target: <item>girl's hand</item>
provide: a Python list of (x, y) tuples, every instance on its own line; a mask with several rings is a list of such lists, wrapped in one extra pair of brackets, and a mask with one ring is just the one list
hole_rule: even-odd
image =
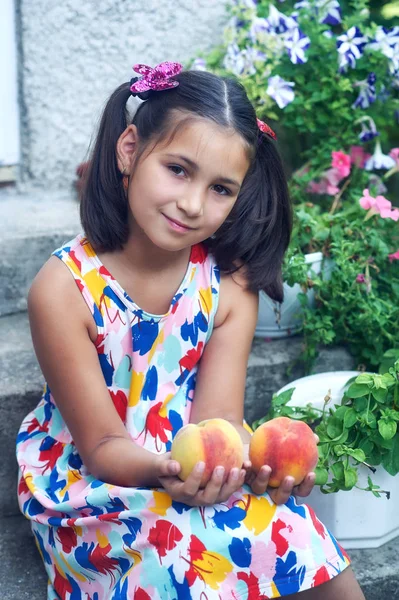
[(204, 489), (200, 489), (200, 482), (202, 477), (204, 464), (199, 462), (184, 482), (179, 479), (177, 475), (181, 468), (178, 462), (170, 459), (170, 452), (159, 456), (156, 465), (157, 477), (161, 485), (173, 500), (192, 506), (209, 506), (227, 501), (229, 497), (243, 485), (246, 474), (245, 469), (232, 469), (229, 474), (227, 481), (223, 484), (224, 475), (224, 471), (222, 467), (216, 467), (212, 474), (211, 478)]
[(309, 495), (314, 487), (315, 479), (315, 472), (308, 473), (302, 482), (296, 486), (294, 484), (294, 478), (290, 476), (285, 477), (278, 488), (274, 488), (268, 487), (268, 484), (271, 472), (271, 468), (267, 465), (262, 466), (260, 470), (257, 474), (253, 471), (251, 462), (249, 460), (244, 462), (244, 467), (247, 473), (245, 483), (250, 486), (254, 494), (259, 495), (263, 494), (267, 491), (269, 495), (276, 504), (285, 504), (291, 495), (305, 497)]
[[(315, 482), (315, 473), (310, 471), (298, 486), (294, 486), (294, 478), (290, 476), (285, 477), (278, 488), (274, 488), (268, 487), (268, 484), (271, 472), (271, 468), (267, 465), (263, 465), (257, 474), (253, 471), (251, 462), (248, 457), (249, 444), (244, 444), (244, 451), (246, 458), (244, 461), (243, 466), (246, 471), (245, 483), (250, 486), (253, 492), (258, 495), (262, 495), (267, 491), (272, 500), (278, 505), (286, 503), (291, 495), (305, 497), (309, 495), (313, 489)], [(320, 442), (318, 436), (315, 434), (316, 443)]]

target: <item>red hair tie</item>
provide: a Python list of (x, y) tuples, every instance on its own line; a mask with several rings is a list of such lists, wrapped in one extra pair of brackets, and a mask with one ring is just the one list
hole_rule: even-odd
[(275, 133), (270, 127), (270, 126), (265, 123), (259, 119), (257, 117), (257, 123), (259, 130), (266, 134), (267, 135), (269, 135), (272, 139), (277, 140), (277, 137)]

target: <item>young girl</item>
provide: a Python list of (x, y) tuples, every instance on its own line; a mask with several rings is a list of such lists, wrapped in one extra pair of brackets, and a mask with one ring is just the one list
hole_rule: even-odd
[[(185, 483), (177, 477), (181, 466), (169, 457), (173, 438), (183, 425), (221, 416), (232, 423), (241, 435), (248, 455), (250, 434), (243, 420), (246, 367), (257, 318), (257, 291), (263, 289), (276, 300), (282, 300), (281, 263), (290, 237), (291, 213), (283, 171), (269, 127), (258, 120), (241, 84), (205, 72), (183, 71), (177, 63), (163, 63), (154, 69), (140, 65), (133, 68), (142, 75), (115, 90), (106, 106), (82, 191), (81, 216), (84, 233), (57, 250), (35, 278), (29, 294), (29, 312), (34, 346), (47, 383), (40, 403), (21, 424), (16, 447), (20, 473), (18, 493), (21, 510), (30, 521), (49, 579), (49, 600), (173, 600), (260, 599), (298, 596), (303, 600), (360, 600), (364, 597), (352, 573), (345, 553), (307, 505), (298, 506), (292, 494), (309, 495), (315, 479), (311, 472), (296, 489), (288, 476), (277, 490), (268, 490), (269, 468), (266, 464), (256, 476), (247, 457), (241, 468), (226, 473), (218, 466), (204, 489), (199, 487), (204, 465), (199, 462)], [(128, 120), (127, 101), (132, 94), (143, 100), (133, 118)]]

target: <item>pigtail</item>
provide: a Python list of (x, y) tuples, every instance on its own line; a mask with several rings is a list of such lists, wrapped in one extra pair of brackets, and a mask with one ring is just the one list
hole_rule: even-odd
[(97, 137), (88, 166), (81, 192), (80, 215), (82, 226), (90, 242), (97, 251), (106, 251), (121, 248), (128, 238), (128, 210), (126, 197), (122, 183), (122, 175), (118, 169), (116, 153), (116, 147), (118, 139), (127, 126), (127, 115), (126, 103), (131, 94), (128, 82), (118, 87), (108, 100), (101, 120)]
[(237, 270), (240, 265), (244, 265), (249, 288), (255, 291), (263, 290), (273, 299), (279, 302), (283, 301), (282, 264), (284, 255), (289, 243), (292, 226), (292, 212), (286, 179), (282, 163), (275, 145), (267, 135), (259, 133), (258, 143), (255, 158), (245, 178), (236, 203), (227, 220), (208, 244), (223, 272), (231, 273)]

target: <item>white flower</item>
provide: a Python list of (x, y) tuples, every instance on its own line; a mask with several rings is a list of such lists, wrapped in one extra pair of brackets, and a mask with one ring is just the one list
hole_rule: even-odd
[(303, 52), (310, 47), (310, 39), (306, 35), (301, 32), (299, 28), (295, 29), (291, 30), (285, 39), (284, 43), (293, 64), (302, 64), (306, 62), (307, 58)]
[(236, 43), (232, 43), (227, 47), (227, 51), (223, 63), (225, 68), (237, 76), (241, 76), (252, 75), (256, 73), (255, 62), (264, 62), (265, 58), (265, 54), (249, 46), (241, 51)]
[(383, 54), (389, 58), (392, 58), (394, 53), (394, 48), (399, 42), (399, 27), (394, 27), (391, 29), (387, 29), (383, 27), (378, 27), (375, 37), (375, 41), (371, 42), (369, 45), (370, 48), (374, 50), (379, 50)]
[(392, 47), (392, 54), (390, 63), (389, 68), (390, 72), (392, 75), (396, 76), (398, 71), (399, 71), (399, 43)]
[(293, 89), (290, 89), (295, 86), (295, 82), (290, 82), (283, 80), (280, 76), (276, 75), (268, 79), (268, 85), (266, 93), (275, 100), (278, 106), (282, 109), (286, 107), (290, 103), (294, 100), (295, 94)]
[(246, 74), (254, 74), (256, 71), (254, 66), (252, 62), (250, 62), (246, 49), (240, 50), (237, 44), (233, 43), (227, 47), (227, 52), (224, 58), (223, 64), (226, 69), (231, 72), (235, 75), (238, 76)]
[(251, 40), (254, 42), (257, 42), (261, 44), (266, 44), (268, 38), (270, 34), (270, 29), (268, 21), (264, 18), (260, 18), (256, 17), (252, 22), (249, 32)]
[(306, 9), (310, 8), (310, 4), (309, 0), (302, 0), (294, 4), (294, 8), (297, 9), (307, 8)]
[(367, 160), (364, 167), (366, 171), (379, 170), (387, 170), (395, 166), (396, 164), (395, 160), (391, 157), (382, 153), (380, 141), (378, 140), (376, 143), (374, 154)]
[(339, 65), (341, 70), (346, 68), (349, 64), (353, 69), (356, 65), (356, 60), (360, 58), (364, 51), (364, 47), (367, 42), (367, 38), (363, 36), (358, 27), (352, 26), (347, 32), (347, 33), (337, 37), (337, 49), (340, 55)]

